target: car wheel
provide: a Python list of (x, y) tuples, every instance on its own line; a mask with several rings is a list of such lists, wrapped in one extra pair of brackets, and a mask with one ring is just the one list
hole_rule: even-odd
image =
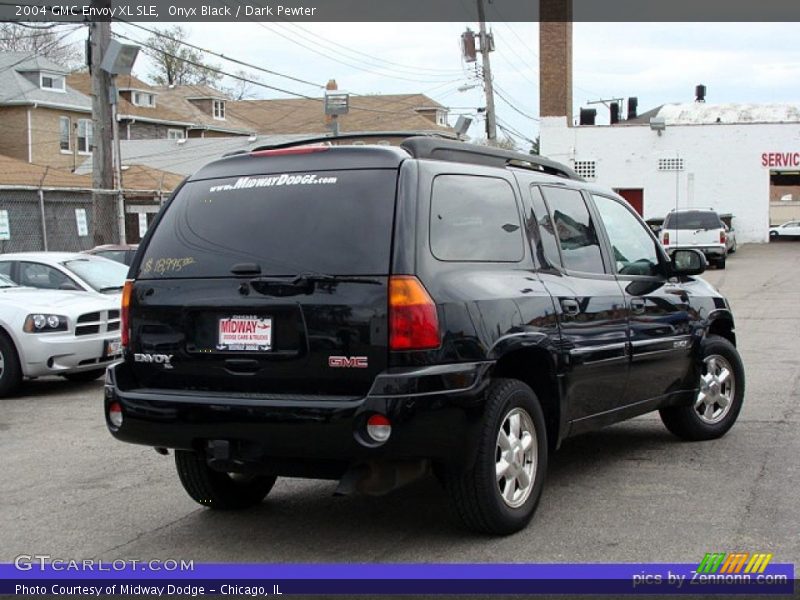
[(780, 237), (779, 236), (778, 232), (774, 231), (770, 231), (769, 234), (770, 239), (774, 239), (778, 237)]
[(87, 382), (95, 380), (104, 375), (107, 369), (103, 368), (101, 369), (92, 369), (94, 370), (80, 372), (63, 374), (63, 377), (69, 381), (74, 382)]
[(0, 331), (0, 397), (4, 397), (10, 394), (21, 384), (22, 376), (19, 359), (14, 344), (8, 336)]
[(660, 410), (661, 419), (669, 431), (681, 438), (692, 441), (709, 440), (721, 437), (734, 425), (743, 404), (745, 389), (745, 374), (743, 365), (736, 347), (728, 340), (719, 336), (711, 335), (705, 341), (703, 349), (703, 362), (699, 383), (699, 389), (691, 406), (670, 407)]
[(444, 475), (445, 486), (463, 523), (472, 530), (493, 534), (509, 534), (524, 528), (533, 516), (541, 495), (547, 467), (548, 449), (544, 415), (538, 400), (532, 389), (521, 381), (510, 379), (496, 379), (487, 392), (486, 407), (483, 426), (478, 436), (477, 454), (471, 467), (465, 470), (447, 470)]
[(262, 502), (276, 482), (276, 476), (261, 476), (219, 472), (209, 468), (202, 456), (190, 451), (176, 450), (175, 455), (176, 466), (181, 483), (191, 498), (201, 505), (212, 509), (227, 510), (242, 509), (257, 505)]

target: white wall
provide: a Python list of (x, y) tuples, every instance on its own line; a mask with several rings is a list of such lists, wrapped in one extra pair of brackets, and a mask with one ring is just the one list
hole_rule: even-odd
[[(596, 160), (596, 183), (615, 188), (644, 188), (644, 218), (662, 217), (676, 206), (676, 182), (678, 207), (711, 207), (722, 213), (733, 213), (738, 243), (767, 241), (769, 222), (769, 167), (762, 166), (762, 152), (800, 152), (800, 123), (760, 124), (668, 125), (661, 137), (647, 126), (597, 126), (567, 127), (565, 118), (542, 118), (540, 134), (542, 155), (572, 166), (575, 160)], [(684, 171), (658, 171), (658, 158), (684, 158)]]

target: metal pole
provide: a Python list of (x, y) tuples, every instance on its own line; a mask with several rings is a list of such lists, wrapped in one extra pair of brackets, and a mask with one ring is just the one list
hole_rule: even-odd
[(480, 50), (482, 57), (482, 69), (486, 99), (486, 131), (488, 140), (493, 141), (497, 139), (496, 126), (496, 119), (493, 86), (490, 59), (489, 55), (490, 51), (489, 37), (486, 32), (485, 19), (483, 0), (477, 0), (478, 8), (479, 28)]
[(121, 144), (119, 134), (118, 111), (118, 91), (116, 85), (116, 75), (112, 80), (111, 100), (112, 104), (112, 127), (114, 143), (114, 163), (117, 194), (117, 219), (119, 243), (126, 244), (125, 217), (125, 208), (124, 195), (122, 181), (122, 167)]
[(44, 200), (44, 191), (40, 188), (38, 191), (39, 202), (41, 221), (41, 227), (43, 239), (43, 247), (44, 251), (48, 251), (48, 244), (47, 233), (46, 218)]

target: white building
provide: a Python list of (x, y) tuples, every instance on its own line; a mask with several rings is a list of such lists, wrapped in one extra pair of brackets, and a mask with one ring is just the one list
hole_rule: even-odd
[[(565, 18), (539, 22), (540, 76), (540, 146), (542, 154), (571, 166), (587, 179), (617, 190), (647, 219), (661, 219), (674, 207), (712, 207), (721, 213), (732, 214), (738, 243), (768, 241), (768, 225), (800, 218), (800, 105), (713, 104), (702, 102), (665, 105), (624, 121), (625, 107), (618, 106), (622, 120), (613, 125), (574, 125), (572, 115), (572, 24), (566, 11)], [(652, 118), (664, 126), (651, 128)], [(569, 3), (549, 2), (565, 9)], [(698, 86), (697, 92), (704, 96), (706, 88)]]
[[(800, 217), (800, 108), (788, 105), (716, 104), (694, 103), (665, 105), (638, 117), (609, 126), (567, 126), (567, 117), (546, 117), (541, 122), (541, 154), (571, 166), (585, 178), (618, 190), (647, 219), (663, 218), (669, 210), (679, 207), (710, 207), (721, 213), (731, 213), (739, 242), (767, 242), (769, 225)], [(661, 130), (650, 128), (653, 116), (664, 123)]]

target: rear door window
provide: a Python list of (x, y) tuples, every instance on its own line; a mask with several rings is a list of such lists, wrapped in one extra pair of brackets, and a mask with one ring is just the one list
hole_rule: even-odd
[(288, 276), (311, 272), (338, 275), (386, 275), (389, 271), (397, 171), (380, 169), (262, 175), (190, 182), (183, 187), (163, 215), (140, 263), (139, 278), (230, 277), (233, 265), (248, 263), (258, 265), (262, 275)]
[(445, 261), (496, 262), (519, 262), (524, 256), (523, 233), (516, 199), (512, 186), (501, 178), (465, 175), (439, 175), (434, 180), (431, 204), (430, 227), (431, 251), (437, 259)]

